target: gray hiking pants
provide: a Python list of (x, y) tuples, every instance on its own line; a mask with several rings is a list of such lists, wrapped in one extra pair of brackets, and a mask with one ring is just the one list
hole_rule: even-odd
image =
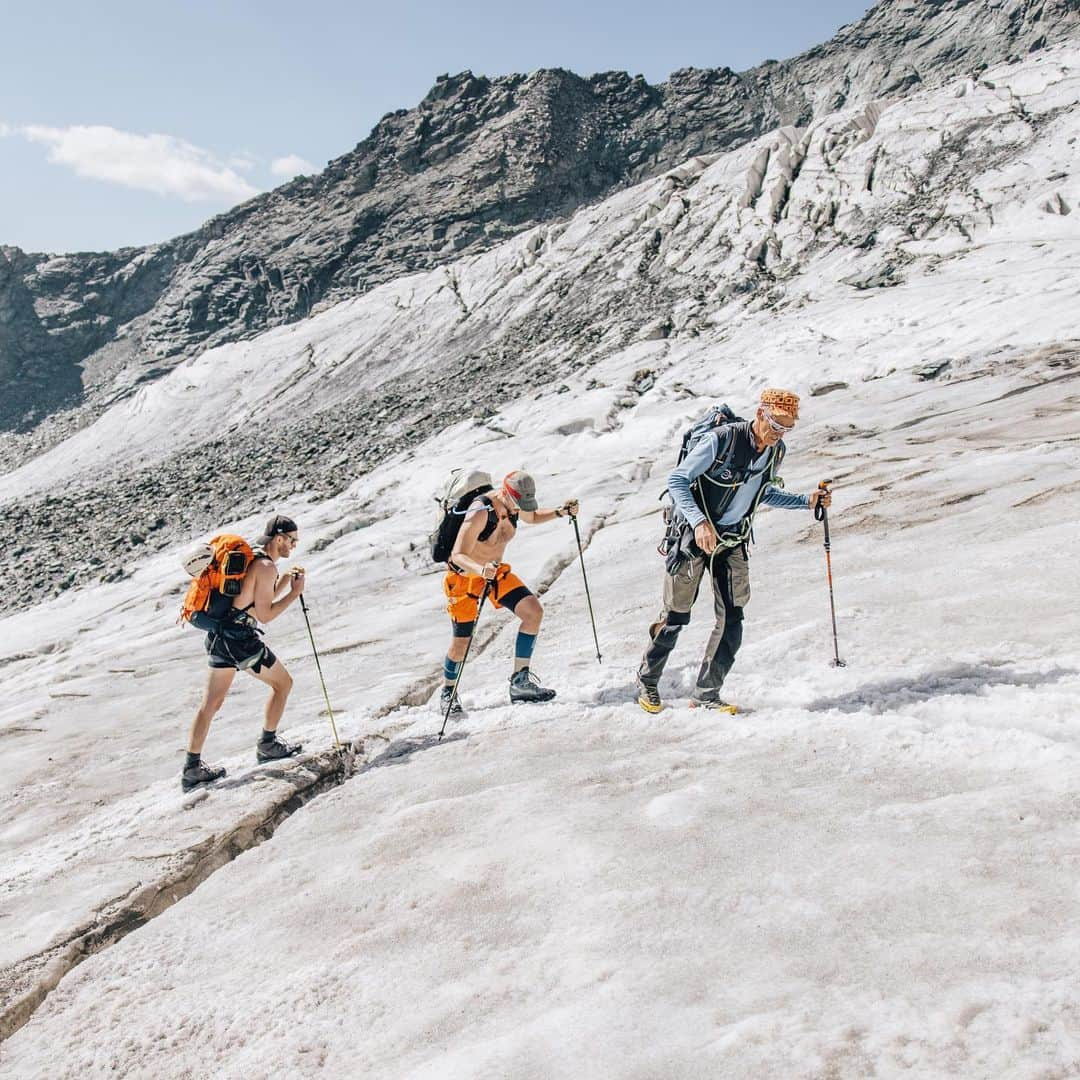
[[(694, 695), (698, 700), (709, 700), (717, 697), (742, 641), (743, 609), (750, 599), (749, 568), (746, 554), (742, 546), (724, 550), (718, 549), (712, 561), (712, 585), (715, 622), (698, 675)], [(650, 626), (650, 643), (645, 652), (638, 674), (642, 682), (656, 686), (683, 626), (689, 623), (691, 609), (696, 600), (702, 580), (709, 568), (709, 558), (697, 557), (684, 564), (675, 576), (664, 574), (662, 607), (657, 621)]]

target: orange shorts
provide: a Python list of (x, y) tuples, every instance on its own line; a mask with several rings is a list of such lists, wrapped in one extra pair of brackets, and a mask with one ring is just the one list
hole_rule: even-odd
[[(455, 624), (472, 624), (477, 618), (480, 597), (486, 583), (484, 577), (462, 574), (450, 569), (444, 579), (444, 591), (448, 599), (447, 610)], [(533, 594), (512, 571), (509, 564), (501, 563), (493, 580), (489, 583), (488, 600), (497, 608), (504, 607), (513, 611), (519, 601)]]

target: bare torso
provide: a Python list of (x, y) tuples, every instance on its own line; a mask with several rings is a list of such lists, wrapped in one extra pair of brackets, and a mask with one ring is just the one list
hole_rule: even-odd
[[(473, 504), (478, 508), (468, 515), (466, 524), (459, 535), (459, 542), (455, 546), (455, 554), (459, 552), (479, 563), (502, 562), (506, 547), (516, 534), (516, 529), (510, 518), (510, 512), (493, 491), (486, 494), (492, 503), (492, 508), (499, 518), (498, 523), (492, 534), (483, 540), (476, 539), (474, 534), (483, 530), (488, 520), (487, 507), (481, 503)], [(473, 525), (474, 520), (480, 524)]]

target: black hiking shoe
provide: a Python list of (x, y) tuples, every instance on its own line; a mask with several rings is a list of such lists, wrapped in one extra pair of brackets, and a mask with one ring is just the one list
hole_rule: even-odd
[(291, 744), (275, 736), (270, 742), (259, 741), (256, 746), (256, 754), (258, 762), (263, 762), (288, 758), (300, 753), (302, 749), (302, 743)]
[(183, 768), (181, 780), (183, 792), (189, 792), (198, 786), (211, 783), (226, 776), (226, 768), (219, 766), (210, 766), (200, 760), (196, 764)]
[(542, 686), (538, 678), (530, 673), (530, 669), (526, 667), (514, 673), (510, 679), (510, 697), (511, 703), (533, 703), (549, 701), (556, 696), (556, 691)]
[(440, 697), (440, 712), (444, 715), (454, 719), (460, 719), (466, 714), (457, 695), (450, 686), (443, 686)]
[(637, 682), (637, 689), (638, 693), (637, 702), (645, 711), (651, 714), (659, 713), (663, 707), (656, 685), (647, 684), (639, 678)]

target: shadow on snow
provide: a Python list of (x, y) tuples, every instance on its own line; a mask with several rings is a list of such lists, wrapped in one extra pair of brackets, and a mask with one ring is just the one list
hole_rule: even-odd
[(913, 678), (903, 678), (866, 686), (839, 696), (818, 698), (805, 706), (808, 712), (823, 712), (833, 710), (852, 713), (863, 711), (879, 714), (907, 705), (920, 703), (942, 696), (974, 695), (991, 686), (1009, 686), (1033, 688), (1058, 682), (1078, 672), (1072, 669), (1056, 668), (1043, 672), (1019, 672), (1001, 665), (989, 664), (960, 665), (937, 672), (926, 673)]

